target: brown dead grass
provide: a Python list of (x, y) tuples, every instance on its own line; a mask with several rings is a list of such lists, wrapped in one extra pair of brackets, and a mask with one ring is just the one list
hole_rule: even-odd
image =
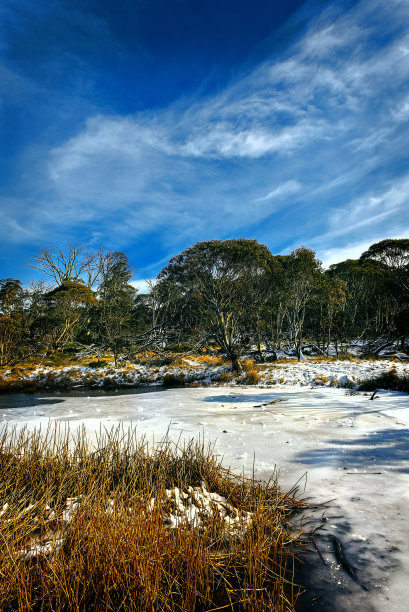
[[(0, 506), (4, 511), (0, 519), (0, 610), (15, 610), (97, 610), (180, 611), (225, 609), (257, 611), (266, 610), (293, 610), (300, 589), (293, 584), (291, 571), (296, 537), (291, 536), (288, 523), (291, 513), (303, 505), (279, 490), (276, 481), (264, 484), (233, 475), (222, 467), (210, 450), (194, 443), (180, 449), (165, 440), (149, 453), (145, 441), (138, 441), (135, 431), (119, 429), (104, 433), (93, 446), (82, 430), (74, 436), (57, 425), (43, 434), (2, 430), (0, 437)], [(225, 529), (216, 514), (198, 529), (187, 524), (173, 529), (166, 525), (166, 489), (177, 486), (182, 490), (205, 482), (208, 490), (222, 495), (241, 512), (252, 512), (251, 525), (240, 534), (233, 535)], [(67, 498), (80, 500), (77, 511), (68, 525), (62, 519)], [(27, 558), (27, 551), (57, 539), (62, 541), (48, 553)], [(152, 511), (152, 497), (156, 500)]]

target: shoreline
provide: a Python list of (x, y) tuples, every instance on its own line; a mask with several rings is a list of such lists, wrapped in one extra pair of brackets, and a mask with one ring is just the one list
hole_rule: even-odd
[(293, 361), (258, 364), (245, 359), (243, 373), (233, 373), (230, 365), (219, 360), (215, 364), (213, 359), (206, 360), (190, 356), (176, 360), (174, 364), (163, 365), (129, 364), (116, 368), (106, 365), (98, 368), (76, 364), (60, 366), (45, 366), (39, 365), (27, 367), (4, 369), (0, 376), (0, 394), (15, 393), (31, 393), (81, 389), (85, 391), (102, 389), (111, 390), (139, 389), (156, 387), (171, 388), (197, 386), (237, 386), (250, 385), (260, 388), (267, 388), (284, 385), (343, 388), (355, 390), (361, 381), (391, 371), (400, 376), (409, 376), (409, 363), (390, 359), (364, 360), (308, 359), (298, 362)]

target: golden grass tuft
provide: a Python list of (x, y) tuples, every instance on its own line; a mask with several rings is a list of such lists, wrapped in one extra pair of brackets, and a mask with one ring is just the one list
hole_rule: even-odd
[(222, 371), (219, 376), (219, 382), (223, 383), (223, 384), (231, 382), (233, 379), (234, 381), (234, 374), (231, 372), (226, 371)]
[(318, 375), (314, 377), (314, 383), (318, 385), (324, 385), (328, 382), (328, 378), (324, 375)]
[(258, 371), (255, 366), (254, 359), (245, 359), (241, 361), (241, 365), (243, 369), (243, 375), (242, 380), (245, 384), (252, 385), (257, 384), (260, 380), (260, 375)]
[[(293, 584), (291, 571), (297, 537), (291, 535), (288, 522), (292, 512), (304, 505), (278, 490), (276, 481), (265, 484), (234, 475), (222, 467), (209, 448), (192, 443), (181, 449), (165, 440), (149, 452), (144, 440), (138, 440), (134, 429), (116, 429), (99, 436), (94, 445), (81, 430), (74, 436), (57, 424), (43, 433), (2, 429), (0, 433), (0, 606), (0, 610), (100, 610), (175, 611), (227, 609), (256, 611), (267, 610), (293, 610), (300, 589)], [(202, 518), (200, 529), (189, 523), (170, 528), (166, 520), (170, 502), (166, 490), (175, 487), (182, 491), (203, 485), (210, 491), (227, 499), (225, 506), (234, 507), (240, 515), (252, 516), (246, 529), (229, 531), (217, 512)]]

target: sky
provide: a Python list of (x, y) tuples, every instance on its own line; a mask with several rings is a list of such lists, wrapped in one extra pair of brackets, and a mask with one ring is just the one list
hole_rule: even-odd
[(197, 241), (251, 237), (267, 245), (274, 254), (287, 254), (301, 245), (314, 249), (325, 266), (358, 256), (371, 244), (385, 238), (409, 237), (409, 0), (317, 1), (281, 0), (2, 0), (0, 4), (0, 278), (13, 277), (26, 282), (39, 276), (25, 264), (43, 247), (77, 244), (126, 252), (134, 268), (135, 285), (156, 276), (169, 259)]

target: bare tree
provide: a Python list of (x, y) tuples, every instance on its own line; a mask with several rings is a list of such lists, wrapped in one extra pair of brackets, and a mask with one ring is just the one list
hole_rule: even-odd
[(83, 245), (68, 245), (63, 249), (56, 246), (42, 248), (37, 255), (32, 258), (31, 262), (27, 264), (30, 268), (40, 271), (55, 282), (58, 286), (67, 281), (83, 281), (88, 287), (92, 287), (97, 281), (100, 274), (101, 262), (103, 255), (101, 251), (94, 252), (90, 251)]

